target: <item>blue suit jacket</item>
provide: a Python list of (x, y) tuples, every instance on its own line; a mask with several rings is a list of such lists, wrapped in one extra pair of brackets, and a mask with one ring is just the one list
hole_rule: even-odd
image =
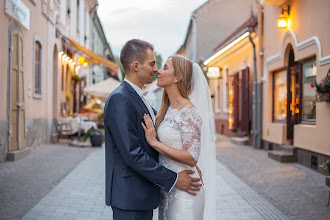
[(141, 124), (144, 114), (149, 112), (142, 100), (131, 86), (127, 82), (123, 81), (119, 87), (109, 95), (104, 111), (105, 137), (106, 180), (106, 204), (125, 210), (148, 210), (155, 209), (159, 204), (160, 188), (168, 192), (174, 184), (177, 174), (158, 164), (158, 152), (149, 146), (145, 138), (145, 134)]

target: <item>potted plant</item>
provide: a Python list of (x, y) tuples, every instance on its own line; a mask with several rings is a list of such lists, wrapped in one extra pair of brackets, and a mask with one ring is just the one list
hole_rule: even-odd
[(326, 176), (325, 186), (326, 184), (329, 188), (330, 186), (330, 160), (328, 160), (319, 166), (321, 167), (319, 168), (326, 170), (327, 170), (328, 174), (328, 176)]
[(91, 141), (92, 146), (97, 147), (101, 147), (105, 140), (104, 130), (97, 129), (99, 130), (89, 130), (84, 136), (83, 142), (84, 141), (86, 141), (89, 136)]
[(312, 82), (310, 86), (313, 88), (316, 87), (316, 101), (321, 102), (329, 102), (330, 100), (330, 67), (329, 69), (326, 77), (322, 79), (320, 83), (314, 82)]

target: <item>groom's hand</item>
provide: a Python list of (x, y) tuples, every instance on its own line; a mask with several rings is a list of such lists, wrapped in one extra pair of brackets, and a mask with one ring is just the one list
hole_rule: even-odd
[(178, 177), (177, 181), (175, 185), (178, 189), (185, 191), (190, 194), (192, 195), (196, 195), (198, 194), (193, 191), (199, 191), (202, 184), (198, 183), (200, 182), (200, 178), (194, 178), (189, 175), (194, 173), (194, 171), (189, 170), (185, 170), (178, 173)]

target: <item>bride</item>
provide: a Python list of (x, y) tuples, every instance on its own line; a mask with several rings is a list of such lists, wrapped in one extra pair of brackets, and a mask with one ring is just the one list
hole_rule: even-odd
[[(151, 118), (147, 115), (144, 116), (145, 124), (142, 124), (148, 143), (156, 150), (160, 153), (159, 160), (160, 164), (175, 172), (179, 172), (183, 170), (189, 170), (197, 171), (196, 164), (200, 167), (203, 173), (203, 186), (196, 194), (191, 190), (189, 194), (174, 187), (169, 193), (161, 192), (161, 199), (159, 207), (159, 220), (193, 219), (200, 220), (211, 220), (216, 219), (215, 206), (215, 180), (216, 176), (215, 167), (215, 137), (214, 124), (210, 93), (208, 85), (204, 75), (198, 64), (194, 63), (182, 56), (178, 55), (170, 56), (165, 63), (164, 67), (158, 71), (158, 86), (164, 88), (162, 103), (159, 111), (156, 117), (155, 126), (154, 126)], [(198, 172), (195, 172), (194, 177), (198, 177)]]

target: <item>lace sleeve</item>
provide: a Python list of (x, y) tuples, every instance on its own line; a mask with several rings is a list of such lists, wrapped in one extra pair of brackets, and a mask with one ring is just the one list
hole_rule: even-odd
[(188, 151), (197, 162), (200, 154), (201, 142), (201, 132), (202, 120), (199, 114), (198, 113), (196, 108), (192, 108), (190, 109), (183, 109), (182, 113), (181, 114), (179, 126), (181, 133), (183, 144), (184, 149)]

